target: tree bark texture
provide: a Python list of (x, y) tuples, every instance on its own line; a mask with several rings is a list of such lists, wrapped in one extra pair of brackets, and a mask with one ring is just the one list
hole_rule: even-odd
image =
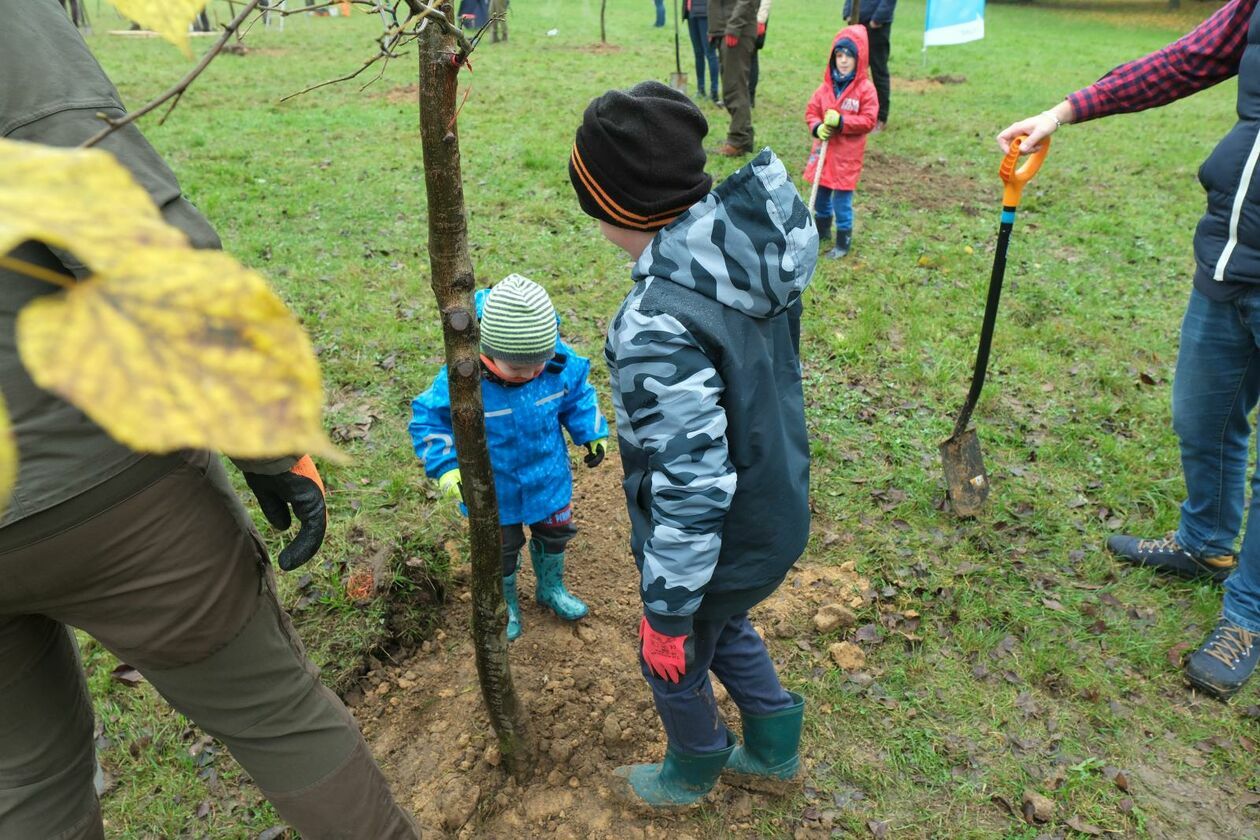
[[(430, 20), (419, 38), (419, 88), (420, 128), (428, 205), (429, 249), (432, 286), (441, 313), (450, 385), (451, 411), (457, 456), (469, 518), (472, 576), (472, 632), (482, 692), (507, 770), (520, 779), (526, 775), (533, 760), (525, 720), (513, 684), (509, 663), (496, 496), (485, 432), (479, 357), (479, 332), (473, 300), (475, 280), (468, 249), (467, 228), (457, 128), (454, 120), (461, 55), (455, 37), (444, 27)], [(453, 9), (448, 2), (440, 8), (453, 23)]]

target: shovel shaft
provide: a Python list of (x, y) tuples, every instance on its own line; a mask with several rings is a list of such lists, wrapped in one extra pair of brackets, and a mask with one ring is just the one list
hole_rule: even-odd
[(815, 175), (811, 189), (808, 205), (808, 211), (812, 218), (815, 214), (815, 208), (817, 195), (820, 184), (821, 177), (829, 143), (829, 139), (821, 141), (818, 159), (815, 170)]
[(965, 431), (984, 384), (996, 321), (1005, 271), (1008, 247), (1015, 216), (1015, 207), (1004, 205), (1001, 221), (976, 359), (968, 395), (956, 421), (953, 436), (957, 437)]

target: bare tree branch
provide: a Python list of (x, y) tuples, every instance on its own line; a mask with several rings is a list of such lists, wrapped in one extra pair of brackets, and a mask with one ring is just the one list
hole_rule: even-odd
[[(106, 127), (80, 145), (81, 149), (94, 146), (114, 132), (153, 111), (171, 98), (176, 98), (176, 104), (195, 79), (200, 75), (219, 53), (236, 32), (249, 14), (259, 5), (262, 0), (248, 0), (241, 11), (226, 26), (223, 35), (203, 56), (196, 66), (173, 86), (162, 94), (139, 109), (117, 119), (101, 114), (100, 117), (107, 123)], [(170, 111), (174, 109), (174, 104), (163, 119), (170, 116)]]

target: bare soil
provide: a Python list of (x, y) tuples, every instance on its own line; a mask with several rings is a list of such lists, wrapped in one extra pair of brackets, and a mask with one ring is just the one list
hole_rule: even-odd
[[(661, 759), (665, 745), (664, 735), (637, 664), (636, 631), (641, 610), (635, 567), (626, 541), (629, 527), (615, 464), (576, 473), (574, 509), (581, 532), (567, 551), (566, 583), (588, 603), (592, 613), (576, 624), (564, 623), (532, 601), (532, 570), (523, 562), (520, 587), (525, 632), (511, 647), (514, 680), (541, 753), (531, 780), (519, 786), (502, 772), (479, 692), (469, 632), (470, 610), (466, 583), (456, 579), (436, 638), (395, 666), (373, 672), (363, 686), (364, 698), (354, 711), (396, 791), (427, 831), (461, 837), (639, 838), (705, 836), (760, 837), (768, 827), (750, 819), (757, 796), (719, 784), (705, 807), (705, 817), (655, 816), (623, 808), (611, 795), (609, 781), (616, 765)], [(813, 606), (820, 603), (858, 604), (867, 585), (848, 568), (795, 571), (776, 596), (754, 611), (754, 620), (772, 640), (812, 632)], [(717, 687), (728, 723), (737, 727), (738, 713)], [(769, 826), (776, 833), (793, 834), (790, 826)]]

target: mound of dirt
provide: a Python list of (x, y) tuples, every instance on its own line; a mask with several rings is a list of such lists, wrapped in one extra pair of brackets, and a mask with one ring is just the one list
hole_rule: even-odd
[[(696, 836), (698, 823), (685, 817), (661, 817), (623, 810), (610, 793), (611, 770), (620, 764), (661, 759), (666, 738), (637, 665), (636, 630), (641, 609), (635, 568), (626, 537), (629, 527), (615, 467), (577, 473), (574, 506), (580, 534), (569, 546), (566, 581), (591, 606), (590, 616), (575, 624), (565, 624), (532, 602), (532, 573), (524, 562), (521, 585), (524, 634), (511, 647), (513, 678), (541, 754), (532, 779), (520, 786), (504, 774), (480, 696), (468, 627), (471, 613), (465, 583), (455, 582), (441, 630), (411, 658), (371, 674), (355, 713), (402, 802), (414, 812), (425, 830), (463, 837), (652, 838)], [(813, 631), (810, 623), (818, 606), (830, 603), (857, 606), (867, 585), (849, 567), (797, 569), (774, 597), (754, 611), (754, 622), (772, 635)], [(709, 807), (722, 837), (758, 836), (751, 815), (756, 799), (745, 792), (719, 785)], [(718, 684), (718, 695), (729, 724), (737, 725), (739, 715)]]

